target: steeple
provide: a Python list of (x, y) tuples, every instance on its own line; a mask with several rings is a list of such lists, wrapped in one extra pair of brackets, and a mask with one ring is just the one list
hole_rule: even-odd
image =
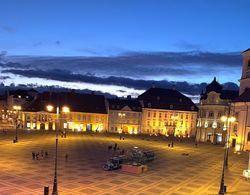
[(246, 50), (241, 53), (243, 57), (242, 74), (240, 81), (240, 91), (239, 95), (241, 95), (246, 89), (250, 88), (250, 48)]

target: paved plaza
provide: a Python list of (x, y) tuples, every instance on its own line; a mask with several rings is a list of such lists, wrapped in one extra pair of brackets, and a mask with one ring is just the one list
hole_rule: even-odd
[[(67, 138), (59, 138), (58, 181), (59, 195), (79, 195), (83, 194), (106, 195), (119, 195), (128, 194), (133, 195), (170, 194), (174, 195), (189, 194), (218, 194), (221, 175), (223, 155), (223, 146), (200, 144), (197, 149), (192, 141), (175, 142), (175, 148), (170, 148), (166, 145), (171, 142), (165, 138), (157, 137), (125, 136), (125, 140), (119, 140), (119, 135), (73, 133), (69, 133)], [(11, 142), (15, 134), (10, 132), (6, 135), (0, 132), (0, 195), (10, 195), (14, 194), (23, 195), (42, 195), (44, 186), (49, 186), (51, 195), (53, 181), (54, 167), (54, 159), (55, 137), (54, 132), (31, 132), (25, 131), (20, 133), (19, 142), (15, 144)], [(135, 175), (124, 173), (118, 170), (106, 172), (102, 168), (103, 163), (112, 155), (112, 151), (108, 151), (108, 145), (117, 143), (120, 149), (129, 149), (135, 146), (148, 150), (153, 150), (157, 158), (152, 162), (148, 164), (149, 168), (148, 172), (139, 175)], [(250, 182), (241, 177), (243, 169), (247, 169), (248, 157), (248, 153), (235, 154), (230, 150), (229, 157), (229, 166), (225, 173), (225, 182), (227, 186), (228, 194), (250, 194)], [(32, 160), (32, 152), (41, 152), (41, 150), (48, 151), (48, 159)], [(65, 160), (65, 154), (68, 154), (68, 161)], [(186, 152), (190, 155), (181, 155)]]

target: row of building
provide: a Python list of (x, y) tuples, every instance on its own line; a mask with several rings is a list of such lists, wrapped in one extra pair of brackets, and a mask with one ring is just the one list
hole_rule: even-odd
[(0, 105), (1, 113), (0, 128), (13, 128), (16, 126), (19, 128), (43, 130), (55, 129), (57, 127), (61, 129), (70, 129), (74, 131), (95, 131), (99, 132), (106, 131), (111, 132), (136, 134), (140, 133), (182, 136), (195, 136), (197, 141), (204, 142), (209, 142), (215, 144), (225, 143), (227, 135), (229, 135), (231, 147), (236, 147), (240, 150), (250, 150), (250, 111), (249, 107), (250, 103), (250, 48), (242, 53), (243, 59), (242, 74), (239, 91), (224, 90), (215, 78), (202, 92), (200, 96), (200, 101), (197, 106), (186, 96), (174, 89), (166, 89), (153, 87), (149, 89), (135, 99), (129, 97), (125, 99), (118, 98), (114, 99), (106, 99), (103, 95), (89, 94), (83, 94), (72, 92), (47, 92), (39, 94), (36, 90), (23, 90), (9, 91), (4, 97), (0, 97)]
[[(72, 92), (47, 92), (39, 94), (33, 90), (28, 91), (22, 90), (10, 91), (6, 99), (6, 106), (2, 108), (1, 118), (3, 123), (12, 124), (13, 128), (17, 124), (18, 128), (45, 130), (55, 129), (57, 125), (61, 129), (70, 129), (74, 131), (92, 131), (99, 132), (104, 131), (135, 134), (140, 133), (186, 136), (195, 136), (197, 115), (198, 109), (194, 103), (190, 99), (174, 89), (151, 88), (135, 99), (128, 97), (124, 99), (117, 98), (113, 99), (106, 99), (103, 95), (89, 94), (83, 94)], [(21, 110), (12, 109), (17, 105), (21, 106)], [(68, 112), (64, 112), (65, 107), (67, 107)], [(56, 111), (58, 107), (59, 112)]]

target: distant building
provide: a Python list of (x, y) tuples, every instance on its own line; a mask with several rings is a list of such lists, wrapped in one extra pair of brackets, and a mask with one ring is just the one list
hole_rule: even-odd
[(202, 91), (199, 106), (199, 110), (197, 128), (197, 133), (196, 137), (197, 141), (214, 143), (215, 144), (224, 143), (226, 135), (226, 124), (221, 121), (221, 116), (228, 116), (230, 111), (230, 102), (238, 96), (238, 91), (227, 90), (223, 90), (223, 87), (216, 81), (216, 77), (206, 88), (204, 94)]
[(35, 90), (33, 89), (27, 90), (20, 89), (16, 90), (12, 90), (7, 92), (7, 102), (8, 108), (9, 110), (13, 110), (13, 106), (20, 106), (24, 108), (28, 106), (30, 102), (31, 102), (36, 98), (39, 93)]
[[(104, 96), (100, 95), (90, 94), (81, 94), (72, 92), (70, 93), (63, 92), (53, 93), (49, 92), (45, 92), (36, 99), (23, 111), (23, 115), (24, 127), (28, 129), (47, 130), (51, 130), (56, 128), (56, 124), (61, 129), (69, 129), (75, 131), (91, 131), (98, 132), (102, 131), (107, 130), (108, 120), (107, 107)], [(60, 108), (59, 119), (59, 123), (57, 123), (56, 107), (58, 106)], [(50, 112), (46, 109), (48, 105), (54, 106), (52, 112)], [(69, 109), (69, 112), (62, 112), (62, 108), (66, 105)]]
[(196, 132), (196, 124), (198, 108), (196, 106), (189, 98), (179, 92), (175, 90), (170, 89), (156, 88), (154, 87), (149, 89), (138, 97), (142, 105), (142, 112), (141, 131), (142, 133), (153, 134), (173, 135), (178, 136), (194, 136)]
[(242, 71), (242, 75), (240, 81), (240, 88), (239, 97), (235, 99), (232, 103), (231, 108), (232, 106), (232, 114), (237, 117), (235, 118), (237, 119), (234, 125), (234, 128), (231, 128), (231, 133), (230, 140), (232, 144), (230, 145), (233, 147), (237, 146), (240, 150), (250, 150), (250, 49), (248, 49), (243, 52), (242, 51), (243, 60)]
[(109, 109), (109, 122), (108, 126), (110, 132), (121, 133), (125, 133), (136, 134), (140, 132), (141, 119), (142, 109), (140, 103), (137, 99), (131, 99), (131, 97), (126, 98), (128, 99), (117, 99), (119, 98), (113, 99), (108, 99)]

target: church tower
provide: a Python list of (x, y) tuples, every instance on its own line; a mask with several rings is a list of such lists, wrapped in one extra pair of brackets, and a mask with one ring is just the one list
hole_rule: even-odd
[(242, 52), (243, 59), (242, 74), (240, 81), (240, 90), (239, 95), (241, 95), (245, 90), (249, 88), (250, 90), (250, 48)]

